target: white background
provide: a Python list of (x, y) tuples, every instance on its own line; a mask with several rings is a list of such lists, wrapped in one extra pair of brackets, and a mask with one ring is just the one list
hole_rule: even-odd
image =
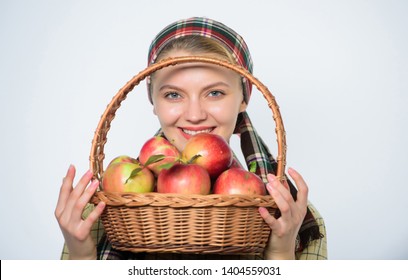
[[(101, 1), (1, 0), (0, 5), (0, 99), (1, 164), (0, 259), (59, 259), (63, 238), (53, 214), (61, 182), (70, 163), (76, 164), (78, 175), (86, 172), (93, 133), (101, 115), (114, 94), (134, 75), (145, 67), (147, 51), (151, 40), (162, 27), (178, 19), (194, 16), (207, 16), (223, 22), (239, 32), (247, 41), (255, 63), (255, 75), (272, 90), (280, 106), (287, 133), (288, 164), (302, 173), (310, 188), (310, 199), (326, 219), (329, 259), (408, 259), (407, 182), (405, 175), (408, 164), (407, 104), (408, 68), (407, 3), (403, 1), (277, 1), (180, 1), (158, 0), (133, 1), (129, 0)], [(146, 97), (145, 86), (141, 85), (134, 90), (122, 105), (112, 125), (106, 149), (106, 160), (121, 154), (137, 155), (141, 145), (159, 128)], [(248, 110), (258, 130), (272, 149), (276, 149), (273, 120), (266, 103), (258, 92), (254, 93)]]

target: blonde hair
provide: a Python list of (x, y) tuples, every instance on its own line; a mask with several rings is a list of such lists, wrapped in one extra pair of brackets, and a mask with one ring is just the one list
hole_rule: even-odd
[(167, 56), (168, 53), (175, 50), (182, 50), (190, 52), (193, 54), (207, 54), (209, 55), (214, 54), (226, 59), (229, 63), (238, 64), (232, 53), (224, 46), (213, 39), (197, 35), (188, 36), (177, 38), (168, 43), (160, 52), (156, 60), (157, 61)]

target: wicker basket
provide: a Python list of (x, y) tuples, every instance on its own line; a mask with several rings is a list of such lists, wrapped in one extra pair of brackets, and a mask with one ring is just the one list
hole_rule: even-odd
[[(109, 193), (99, 190), (92, 199), (92, 203), (96, 204), (100, 201), (106, 202), (106, 207), (101, 219), (112, 247), (116, 249), (137, 252), (160, 252), (226, 254), (245, 254), (258, 255), (262, 254), (267, 242), (271, 230), (258, 213), (258, 206), (268, 207), (271, 214), (275, 213), (276, 205), (271, 196), (221, 195), (192, 195), (149, 193), (145, 194), (125, 193)], [(100, 120), (93, 139), (90, 157), (90, 166), (95, 178), (100, 180), (103, 173), (104, 148), (111, 122), (115, 116), (116, 111), (129, 92), (148, 76), (160, 69), (178, 64), (197, 62), (208, 63), (228, 68), (238, 73), (258, 88), (267, 101), (275, 123), (278, 146), (277, 165), (277, 177), (283, 181), (286, 155), (286, 144), (284, 127), (278, 106), (273, 96), (265, 86), (244, 68), (221, 60), (204, 57), (189, 56), (165, 59), (150, 66), (133, 77), (114, 97), (106, 109)]]

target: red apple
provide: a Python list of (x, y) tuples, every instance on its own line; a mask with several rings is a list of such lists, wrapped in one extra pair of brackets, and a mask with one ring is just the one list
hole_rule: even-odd
[(173, 145), (168, 140), (160, 136), (156, 136), (149, 139), (142, 147), (139, 154), (139, 160), (142, 165), (145, 165), (148, 160), (153, 156), (159, 155), (163, 155), (164, 159), (154, 163), (149, 164), (147, 167), (154, 172), (155, 175), (158, 176), (160, 172), (164, 167), (168, 167), (172, 164), (176, 162), (180, 159), (181, 155), (177, 148)]
[(188, 161), (195, 156), (201, 155), (193, 162), (205, 168), (208, 172), (211, 178), (215, 179), (224, 171), (229, 168), (232, 163), (233, 158), (233, 154), (231, 149), (225, 139), (220, 136), (215, 134), (205, 133), (200, 133), (191, 137), (187, 142), (182, 154), (183, 159)]
[[(155, 178), (153, 174), (150, 170), (146, 168), (142, 168), (139, 163), (127, 162), (117, 162), (109, 165), (103, 174), (102, 181), (102, 189), (107, 192), (129, 192), (142, 193), (151, 192), (154, 190), (155, 182)], [(131, 177), (132, 173), (135, 169), (139, 169), (139, 171)]]
[(196, 164), (187, 164), (175, 163), (171, 168), (167, 169), (163, 169), (160, 173), (158, 177), (157, 186), (157, 191), (160, 193), (169, 193), (192, 194), (200, 194), (204, 195), (210, 193), (211, 185), (211, 181), (208, 172), (202, 167)]
[(266, 190), (265, 185), (261, 179), (255, 174), (241, 168), (232, 168), (225, 171), (219, 176), (214, 184), (213, 191), (214, 194), (234, 194), (257, 195), (266, 195)]
[(112, 160), (109, 164), (108, 166), (113, 164), (116, 163), (125, 162), (134, 163), (138, 163), (138, 161), (136, 159), (126, 155), (120, 155), (122, 156), (118, 156), (113, 159)]

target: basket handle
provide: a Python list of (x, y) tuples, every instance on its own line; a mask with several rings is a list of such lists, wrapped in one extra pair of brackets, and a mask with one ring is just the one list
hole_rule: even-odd
[(273, 118), (276, 126), (275, 130), (277, 137), (278, 148), (277, 163), (277, 178), (281, 181), (285, 180), (284, 171), (286, 163), (286, 137), (283, 123), (278, 105), (275, 98), (265, 85), (256, 78), (248, 71), (241, 66), (230, 63), (226, 61), (213, 58), (196, 56), (187, 56), (183, 57), (167, 58), (147, 67), (136, 75), (123, 86), (113, 98), (107, 107), (101, 118), (94, 134), (90, 155), (90, 168), (96, 178), (100, 180), (103, 173), (103, 161), (105, 157), (104, 150), (104, 146), (107, 141), (107, 134), (110, 128), (111, 121), (114, 119), (116, 111), (120, 106), (121, 102), (126, 99), (128, 93), (136, 86), (148, 76), (157, 71), (163, 68), (179, 64), (195, 62), (200, 62), (213, 64), (227, 68), (236, 72), (247, 79), (261, 92), (268, 103), (269, 108), (272, 110)]

